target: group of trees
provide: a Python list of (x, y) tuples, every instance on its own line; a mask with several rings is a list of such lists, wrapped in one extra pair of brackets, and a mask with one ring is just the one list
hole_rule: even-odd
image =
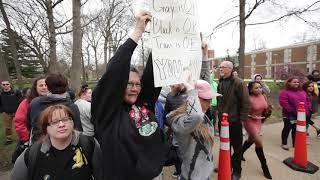
[[(127, 35), (133, 21), (133, 14), (131, 8), (133, 0), (72, 0), (72, 8), (67, 9), (71, 2), (62, 0), (0, 0), (1, 19), (0, 24), (0, 79), (6, 79), (13, 78), (17, 79), (18, 84), (22, 83), (23, 78), (33, 77), (37, 74), (44, 74), (54, 72), (62, 73), (70, 78), (71, 87), (77, 89), (80, 85), (81, 81), (86, 81), (91, 71), (94, 72), (93, 78), (99, 78), (101, 75), (101, 69), (100, 64), (105, 63), (110, 58)], [(93, 6), (93, 10), (84, 12), (84, 8), (88, 9)], [(99, 60), (103, 58), (103, 62)]]

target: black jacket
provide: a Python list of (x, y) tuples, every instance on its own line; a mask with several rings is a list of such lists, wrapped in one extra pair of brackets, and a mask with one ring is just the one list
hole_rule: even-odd
[(0, 91), (0, 112), (13, 113), (15, 113), (18, 107), (22, 97), (21, 92), (18, 90), (13, 90), (13, 89), (8, 92)]
[[(158, 126), (154, 133), (149, 136), (141, 136), (135, 124), (130, 118), (128, 113), (132, 106), (125, 104), (123, 100), (129, 76), (131, 56), (137, 45), (132, 39), (128, 39), (117, 51), (113, 58), (109, 62), (107, 66), (106, 72), (100, 80), (93, 93), (92, 104), (91, 108), (93, 121), (95, 126), (95, 135), (101, 145), (103, 156), (103, 170), (106, 177), (111, 180), (125, 180), (130, 179), (149, 180), (161, 173), (165, 161), (165, 157), (168, 151), (168, 147), (165, 142), (162, 130)], [(142, 88), (136, 103), (137, 106), (146, 105), (150, 111), (154, 111), (154, 106), (160, 92), (161, 88), (155, 88), (154, 85), (152, 63), (150, 56), (141, 80)], [(155, 118), (151, 115), (151, 121), (155, 122)]]
[(30, 104), (27, 114), (27, 127), (30, 132), (32, 128), (32, 140), (34, 141), (38, 140), (41, 135), (41, 132), (39, 128), (39, 116), (42, 110), (51, 105), (58, 104), (63, 104), (70, 108), (72, 112), (73, 112), (75, 116), (73, 120), (74, 122), (74, 126), (76, 130), (82, 131), (82, 127), (80, 117), (80, 113), (78, 107), (73, 103), (71, 99), (67, 97), (63, 97), (52, 94), (52, 95), (45, 96), (41, 96), (34, 98)]

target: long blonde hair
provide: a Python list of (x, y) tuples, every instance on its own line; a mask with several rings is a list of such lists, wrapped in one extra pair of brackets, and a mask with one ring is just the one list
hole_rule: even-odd
[[(211, 147), (213, 146), (214, 140), (213, 135), (210, 134), (210, 131), (208, 126), (204, 123), (199, 123), (193, 131), (194, 136), (198, 137), (199, 139), (203, 140), (203, 142)], [(184, 114), (188, 111), (187, 108), (187, 102), (183, 104), (182, 105), (172, 112), (172, 116), (174, 117), (172, 123), (173, 123), (179, 119), (177, 118)]]

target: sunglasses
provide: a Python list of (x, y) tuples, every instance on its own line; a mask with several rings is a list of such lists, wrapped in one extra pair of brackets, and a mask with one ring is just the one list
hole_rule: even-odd
[(9, 86), (11, 84), (2, 84), (2, 86)]

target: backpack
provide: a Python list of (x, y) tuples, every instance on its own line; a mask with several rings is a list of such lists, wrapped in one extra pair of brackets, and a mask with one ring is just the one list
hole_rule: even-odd
[[(40, 142), (36, 142), (25, 151), (24, 158), (25, 164), (28, 169), (28, 179), (31, 180), (33, 179), (35, 170), (36, 164), (42, 143)], [(87, 159), (90, 167), (92, 170), (92, 159), (96, 143), (95, 142), (94, 138), (90, 136), (86, 136), (82, 134), (80, 134), (79, 137), (79, 141), (78, 146), (82, 148), (85, 156)]]

